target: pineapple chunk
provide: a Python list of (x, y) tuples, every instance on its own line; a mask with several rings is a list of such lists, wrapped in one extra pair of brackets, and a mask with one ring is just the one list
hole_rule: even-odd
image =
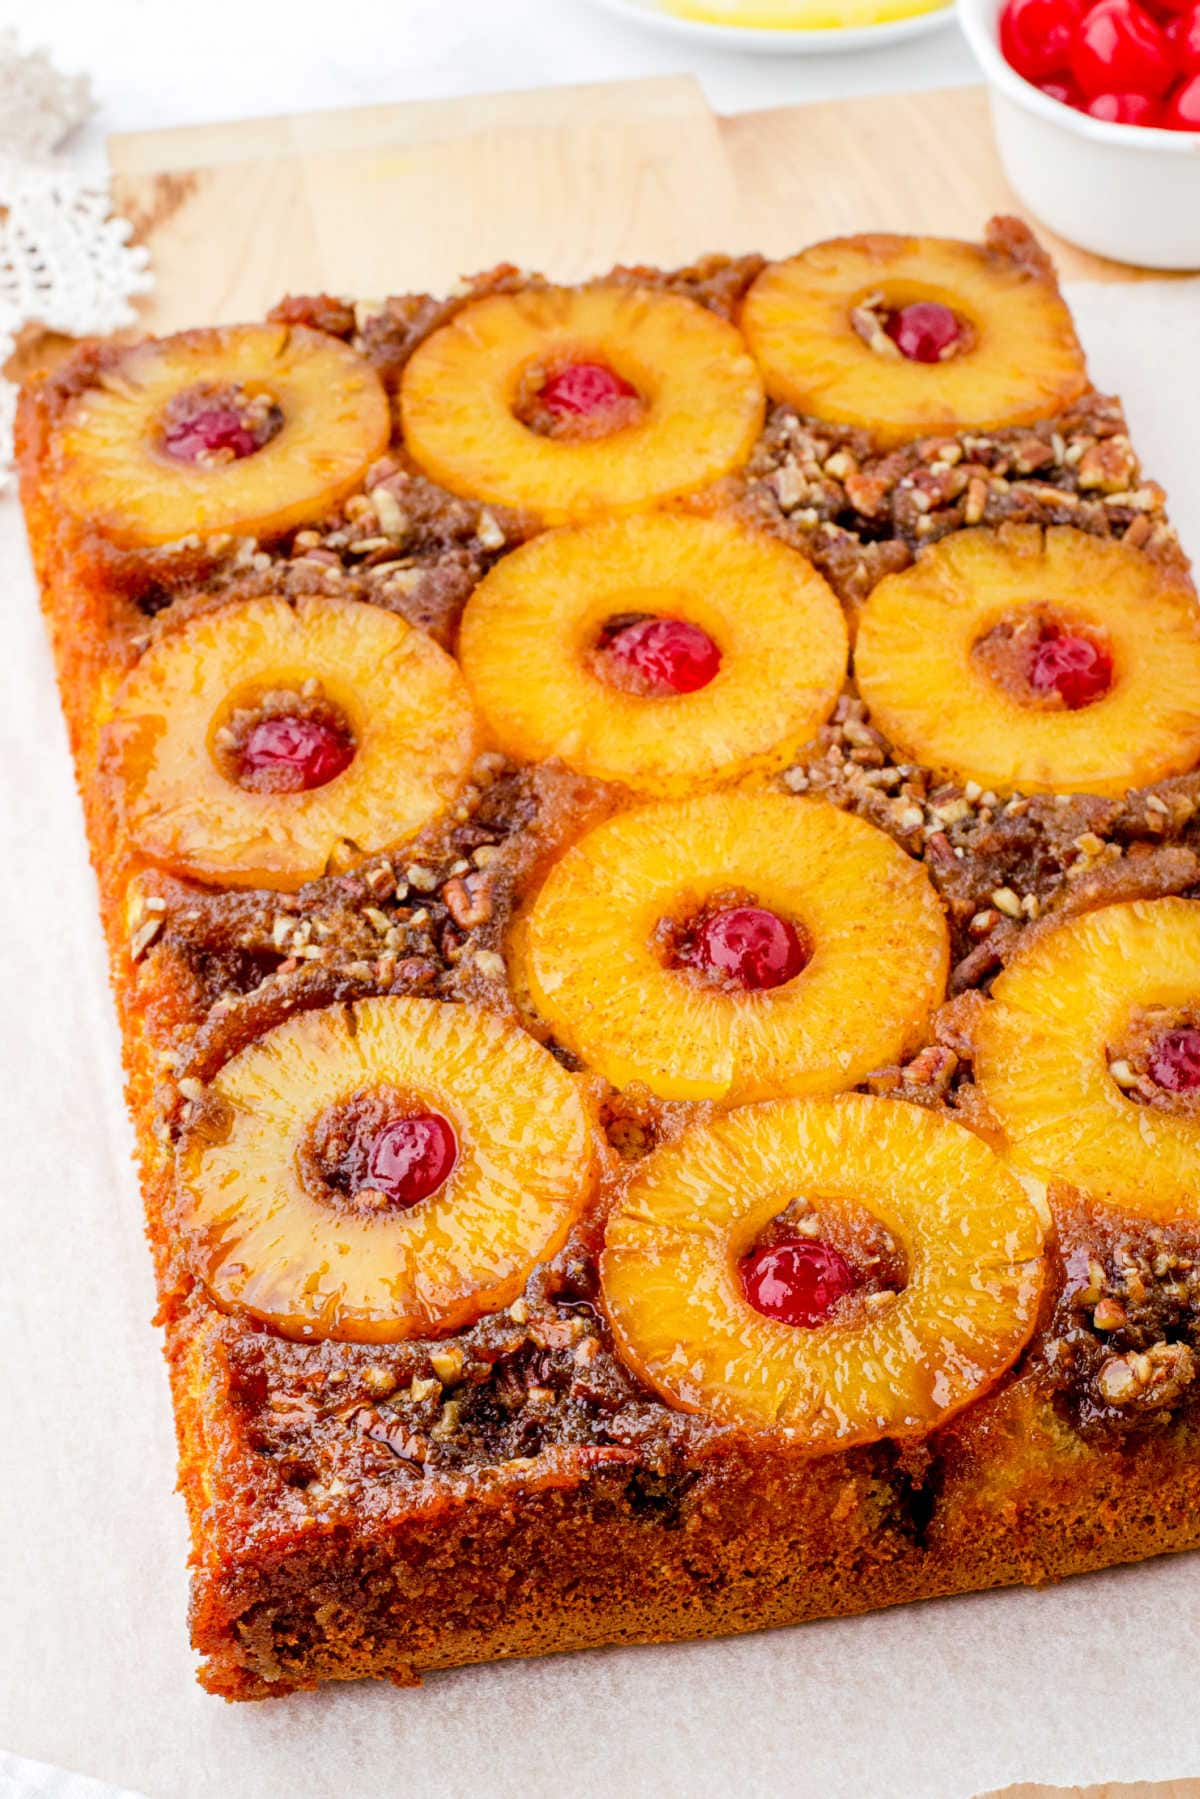
[[(333, 857), (345, 862), (406, 841), (453, 802), (481, 746), (473, 707), (456, 663), (429, 638), (396, 615), (361, 603), (312, 596), (293, 605), (273, 598), (236, 602), (195, 618), (152, 644), (119, 690), (105, 735), (106, 757), (133, 841), (147, 857), (179, 872), (220, 885), (293, 889), (324, 874)], [(344, 773), (302, 792), (254, 791), (240, 783), (220, 747), (230, 718), (266, 693), (315, 687), (347, 726), (355, 752)]]
[[(510, 956), (522, 963), (517, 978), (561, 1041), (619, 1088), (640, 1081), (662, 1098), (737, 1101), (787, 1094), (829, 1094), (852, 1086), (877, 1066), (894, 1061), (920, 1041), (931, 1012), (944, 995), (949, 944), (942, 908), (923, 869), (878, 829), (825, 803), (764, 792), (723, 792), (638, 808), (594, 828), (555, 865), (510, 942)], [(672, 965), (663, 937), (701, 913), (714, 896), (730, 891), (794, 924), (811, 952), (800, 974), (769, 991), (732, 991), (686, 966)]]
[(1027, 945), (994, 983), (993, 995), (977, 1029), (975, 1077), (1010, 1141), (1014, 1159), (1034, 1172), (1070, 1182), (1095, 1201), (1150, 1219), (1200, 1218), (1200, 1113), (1144, 1102), (1121, 1084), (1124, 1041), (1140, 1015), (1151, 1010), (1190, 1016), (1200, 1001), (1200, 902), (1170, 897), (1108, 906), (1063, 923)]
[[(855, 676), (874, 723), (903, 755), (960, 780), (975, 780), (983, 789), (1114, 794), (1190, 769), (1200, 757), (1200, 618), (1190, 586), (1136, 550), (1065, 527), (1022, 526), (957, 532), (926, 551), (912, 568), (879, 582), (862, 613), (855, 651)], [(998, 628), (1038, 616), (1102, 640), (1112, 666), (1112, 683), (1102, 697), (1077, 709), (1050, 709), (995, 678), (979, 648)]]
[[(468, 685), (500, 746), (524, 760), (558, 757), (585, 774), (651, 794), (683, 793), (719, 780), (783, 767), (830, 715), (845, 678), (847, 625), (833, 593), (808, 562), (782, 544), (726, 521), (646, 515), (541, 536), (496, 565), (470, 599), (463, 621), (459, 651)], [(606, 676), (597, 646), (611, 617), (636, 613), (684, 619), (701, 627), (720, 652), (719, 673), (696, 691), (649, 695), (623, 690)]]
[[(549, 523), (582, 521), (603, 512), (639, 511), (714, 481), (744, 462), (762, 426), (764, 402), (761, 380), (738, 332), (705, 308), (679, 295), (597, 285), (583, 290), (536, 289), (476, 301), (419, 346), (403, 372), (401, 408), (406, 445), (423, 470), (454, 493), (530, 510)], [(560, 436), (539, 433), (519, 417), (521, 397), (538, 372), (594, 363), (611, 370), (641, 398), (638, 416), (601, 435)]]
[[(339, 341), (303, 327), (253, 324), (192, 331), (133, 347), (73, 404), (56, 441), (56, 491), (67, 510), (126, 547), (154, 547), (194, 534), (277, 535), (325, 513), (360, 484), (370, 464), (385, 451), (390, 437), (390, 404), (379, 377), (364, 359)], [(171, 409), (190, 393), (229, 388), (245, 404), (277, 410), (278, 427), (261, 446), (239, 456), (229, 449), (210, 457), (177, 457), (166, 448)]]
[(945, 8), (950, 0), (661, 0), (666, 11), (684, 18), (745, 29), (812, 31), (860, 28), (912, 17)]
[[(1086, 367), (1068, 310), (1049, 277), (1000, 257), (984, 247), (949, 240), (876, 234), (826, 241), (761, 272), (746, 298), (741, 324), (773, 397), (810, 416), (869, 429), (882, 444), (965, 427), (993, 429), (1051, 417), (1086, 390)], [(903, 357), (886, 332), (888, 317), (913, 304), (932, 304), (951, 312), (961, 333), (958, 348), (944, 359), (928, 363)]]
[[(382, 997), (295, 1015), (235, 1056), (216, 1076), (178, 1150), (181, 1196), (177, 1225), (212, 1296), (224, 1309), (248, 1312), (290, 1337), (386, 1342), (455, 1331), (515, 1301), (536, 1263), (554, 1255), (593, 1189), (594, 1132), (578, 1083), (518, 1026), (474, 1007), (415, 998)], [(406, 1210), (382, 1205), (380, 1193), (338, 1193), (314, 1168), (313, 1134), (322, 1115), (380, 1092), (402, 1110), (412, 1099), (448, 1120), (457, 1142), (457, 1162), (440, 1189)]]
[[(783, 1434), (810, 1449), (827, 1452), (885, 1437), (919, 1437), (985, 1392), (1015, 1360), (1034, 1329), (1043, 1281), (1041, 1221), (1020, 1184), (997, 1155), (959, 1123), (902, 1102), (848, 1095), (832, 1100), (782, 1100), (733, 1111), (660, 1148), (639, 1170), (609, 1219), (600, 1269), (606, 1307), (621, 1354), (672, 1404), (731, 1423)], [(907, 1262), (907, 1280), (895, 1297), (847, 1298), (828, 1320), (806, 1328), (767, 1317), (750, 1305), (738, 1266), (771, 1221), (797, 1196), (810, 1196), (815, 1221), (862, 1207), (892, 1235)]]

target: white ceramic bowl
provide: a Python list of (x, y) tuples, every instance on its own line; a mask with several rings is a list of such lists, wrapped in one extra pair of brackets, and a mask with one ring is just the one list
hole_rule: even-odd
[(998, 22), (1003, 0), (958, 0), (959, 20), (988, 82), (995, 134), (1006, 173), (1021, 200), (1057, 234), (1086, 250), (1123, 262), (1159, 269), (1200, 270), (1200, 134), (1104, 123), (1047, 97), (1010, 67), (999, 49)]

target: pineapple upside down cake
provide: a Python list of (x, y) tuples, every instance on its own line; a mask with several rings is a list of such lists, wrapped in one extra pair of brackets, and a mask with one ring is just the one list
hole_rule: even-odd
[(1022, 225), (994, 220), (982, 245), (874, 234), (821, 244), (779, 263), (717, 257), (678, 272), (623, 268), (571, 290), (502, 266), (448, 298), (286, 299), (266, 323), (85, 346), (21, 398), (22, 488), (101, 891), (194, 1539), (192, 1629), (206, 1687), (231, 1699), (578, 1646), (716, 1634), (1069, 1573), (1200, 1544), (1200, 614), (1159, 487), (1142, 475), (1118, 402), (1095, 391), (1048, 261)]

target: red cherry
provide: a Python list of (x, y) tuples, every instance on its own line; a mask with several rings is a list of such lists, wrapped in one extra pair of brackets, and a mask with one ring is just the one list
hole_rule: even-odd
[(263, 719), (252, 728), (242, 750), (243, 769), (256, 772), (271, 771), (277, 778), (273, 785), (277, 791), (292, 792), (305, 791), (325, 785), (347, 768), (354, 757), (354, 744), (329, 722), (317, 716), (278, 714)]
[(1193, 3), (1177, 17), (1173, 19), (1167, 28), (1167, 36), (1178, 70), (1185, 75), (1200, 72), (1200, 4)]
[(827, 1319), (839, 1301), (859, 1285), (854, 1269), (836, 1249), (818, 1240), (791, 1238), (753, 1253), (740, 1266), (744, 1292), (750, 1304), (763, 1315), (792, 1326), (813, 1327)]
[(1077, 710), (1102, 697), (1111, 688), (1113, 671), (1112, 659), (1104, 649), (1084, 637), (1051, 630), (1040, 642), (1035, 650), (1029, 673), (1030, 686), (1039, 693), (1057, 692), (1068, 710)]
[(959, 320), (950, 308), (937, 302), (917, 302), (901, 308), (890, 316), (884, 329), (906, 358), (924, 363), (935, 363), (958, 342), (962, 334)]
[(1148, 1060), (1149, 1073), (1158, 1086), (1170, 1092), (1188, 1092), (1200, 1087), (1200, 1030), (1193, 1028), (1180, 1028), (1163, 1033), (1152, 1046)]
[(1073, 33), (1084, 11), (1084, 0), (1008, 0), (1000, 18), (1000, 45), (1006, 60), (1019, 74), (1036, 83), (1067, 66)]
[(1071, 69), (1083, 93), (1090, 99), (1102, 93), (1117, 94), (1137, 93), (1159, 98), (1168, 90), (1175, 73), (1165, 32), (1135, 0), (1102, 0), (1088, 12), (1075, 33), (1070, 60)]
[(261, 445), (257, 437), (246, 425), (240, 412), (235, 407), (215, 405), (197, 411), (169, 426), (163, 436), (163, 447), (173, 459), (183, 462), (196, 462), (201, 456), (229, 450), (235, 459), (240, 459), (254, 452)]
[(457, 1141), (450, 1123), (440, 1114), (428, 1113), (393, 1120), (380, 1130), (371, 1144), (367, 1172), (370, 1185), (401, 1207), (410, 1207), (428, 1197), (444, 1184), (459, 1157)]
[(540, 399), (549, 410), (559, 416), (585, 416), (610, 407), (620, 400), (637, 397), (637, 390), (607, 365), (590, 362), (581, 362), (568, 365), (549, 378), (540, 391)]
[(728, 978), (747, 991), (773, 989), (793, 979), (807, 964), (810, 955), (793, 924), (767, 909), (749, 906), (738, 906), (720, 909), (707, 917), (696, 933), (693, 950), (688, 960), (708, 971)]
[(1185, 131), (1200, 131), (1200, 73), (1191, 76), (1173, 91), (1169, 97), (1162, 115), (1161, 124), (1166, 128)]
[(647, 618), (632, 623), (615, 632), (603, 645), (605, 653), (639, 676), (651, 690), (687, 694), (703, 688), (714, 679), (721, 665), (721, 653), (717, 645), (702, 628), (686, 621), (669, 618)]
[(1151, 127), (1157, 125), (1160, 115), (1159, 103), (1145, 94), (1129, 93), (1115, 94), (1106, 93), (1095, 96), (1085, 107), (1089, 115), (1102, 121), (1142, 127)]
[(1065, 105), (1077, 108), (1083, 106), (1083, 97), (1068, 75), (1064, 75), (1037, 83), (1039, 90), (1049, 98)]

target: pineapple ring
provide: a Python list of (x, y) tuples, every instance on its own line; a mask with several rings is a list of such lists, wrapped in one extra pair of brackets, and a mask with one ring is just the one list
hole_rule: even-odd
[[(403, 843), (442, 812), (459, 791), (480, 748), (475, 713), (457, 665), (431, 639), (396, 615), (360, 602), (311, 597), (292, 605), (278, 597), (236, 602), (193, 619), (152, 644), (118, 690), (106, 736), (121, 789), (127, 830), (146, 857), (197, 879), (225, 886), (293, 890), (327, 872), (332, 857), (346, 861)], [(299, 792), (250, 792), (223, 774), (213, 751), (216, 734), (232, 712), (272, 688), (299, 690), (313, 678), (348, 723), (357, 750), (345, 771), (322, 786)]]
[[(661, 1098), (737, 1102), (786, 1094), (829, 1094), (854, 1085), (875, 1067), (894, 1062), (921, 1039), (930, 1013), (944, 996), (949, 942), (942, 908), (923, 869), (881, 830), (824, 802), (764, 792), (721, 792), (646, 806), (617, 816), (588, 832), (553, 868), (510, 941), (520, 983), (561, 1041), (618, 1088), (640, 1081)], [(716, 892), (752, 892), (758, 904), (799, 922), (813, 952), (804, 969), (787, 983), (767, 990), (728, 992), (664, 961), (655, 936), (663, 918), (686, 921)]]
[[(1020, 526), (957, 532), (923, 553), (912, 568), (881, 580), (862, 611), (855, 653), (857, 684), (874, 722), (903, 755), (960, 780), (974, 779), (983, 789), (1116, 794), (1192, 768), (1200, 757), (1200, 619), (1191, 589), (1136, 550), (1065, 527)], [(1071, 624), (1099, 634), (1112, 653), (1113, 677), (1108, 693), (1079, 710), (1048, 710), (1022, 704), (982, 667), (972, 648), (1006, 617), (1045, 604), (1054, 609), (1061, 595), (1061, 609)]]
[[(622, 287), (597, 286), (581, 290), (541, 289), (487, 298), (469, 305), (418, 348), (403, 371), (401, 413), (407, 448), (426, 472), (454, 493), (534, 511), (547, 523), (578, 522), (605, 512), (642, 510), (723, 477), (745, 460), (762, 426), (765, 404), (761, 380), (737, 330), (695, 302), (681, 296)], [(639, 391), (645, 406), (642, 418), (600, 438), (574, 441), (537, 435), (513, 411), (530, 368), (571, 362), (604, 362)]]
[[(643, 1165), (609, 1218), (600, 1267), (603, 1295), (618, 1347), (637, 1372), (672, 1404), (734, 1424), (779, 1433), (811, 1450), (826, 1452), (880, 1439), (923, 1436), (992, 1385), (1014, 1362), (1034, 1330), (1043, 1280), (1041, 1220), (1018, 1180), (983, 1141), (949, 1118), (897, 1101), (848, 1094), (836, 1099), (775, 1101), (725, 1114), (658, 1149)], [(745, 1297), (738, 1265), (768, 1223), (800, 1194), (833, 1206), (861, 1205), (888, 1229), (907, 1255), (908, 1279), (902, 1291), (881, 1306), (845, 1299), (833, 1317), (810, 1329), (764, 1317)]]
[(1200, 1117), (1140, 1103), (1125, 1095), (1110, 1072), (1107, 1053), (1119, 1044), (1135, 1012), (1143, 1008), (1187, 1009), (1200, 1000), (1200, 902), (1173, 897), (1111, 905), (1068, 921), (1028, 944), (997, 978), (976, 1035), (975, 1078), (1006, 1132), (1015, 1159), (1035, 1172), (1068, 1181), (1095, 1200), (1156, 1221), (1200, 1215)]
[[(477, 703), (502, 749), (525, 760), (559, 757), (579, 772), (648, 793), (674, 794), (724, 778), (782, 768), (830, 715), (845, 678), (848, 644), (845, 616), (825, 581), (800, 555), (774, 540), (725, 521), (648, 515), (540, 535), (495, 566), (469, 600), (461, 628), (460, 659)], [(637, 611), (683, 618), (703, 629), (722, 652), (717, 677), (695, 692), (648, 698), (616, 688), (594, 671), (587, 658), (608, 618)]]
[[(771, 264), (757, 277), (746, 298), (740, 323), (773, 397), (812, 417), (866, 428), (883, 444), (967, 426), (989, 430), (1053, 416), (1087, 389), (1086, 365), (1068, 311), (1051, 279), (974, 245), (953, 240), (869, 234), (821, 242), (787, 261)], [(894, 347), (885, 355), (858, 333), (851, 314), (877, 296), (893, 311), (921, 301), (943, 304), (971, 327), (971, 341), (947, 360), (930, 364), (906, 360)]]
[[(521, 1028), (479, 1008), (418, 998), (383, 997), (296, 1014), (232, 1058), (214, 1079), (201, 1118), (180, 1143), (180, 1228), (191, 1241), (204, 1284), (222, 1309), (248, 1312), (290, 1337), (386, 1342), (459, 1330), (516, 1299), (536, 1264), (555, 1254), (592, 1191), (594, 1136), (578, 1083)], [(443, 1186), (410, 1209), (363, 1216), (334, 1209), (305, 1177), (303, 1152), (312, 1123), (322, 1110), (351, 1100), (373, 1085), (406, 1088), (452, 1125), (458, 1157)]]
[[(339, 340), (300, 326), (252, 325), (196, 330), (134, 346), (75, 402), (58, 437), (58, 496), (69, 511), (126, 547), (155, 547), (194, 533), (275, 536), (321, 515), (359, 485), (371, 463), (384, 453), (391, 435), (388, 394), (370, 364)], [(282, 428), (263, 447), (244, 458), (202, 466), (174, 460), (155, 445), (155, 432), (170, 401), (191, 388), (208, 384), (238, 384), (250, 397), (269, 396), (283, 412)]]

